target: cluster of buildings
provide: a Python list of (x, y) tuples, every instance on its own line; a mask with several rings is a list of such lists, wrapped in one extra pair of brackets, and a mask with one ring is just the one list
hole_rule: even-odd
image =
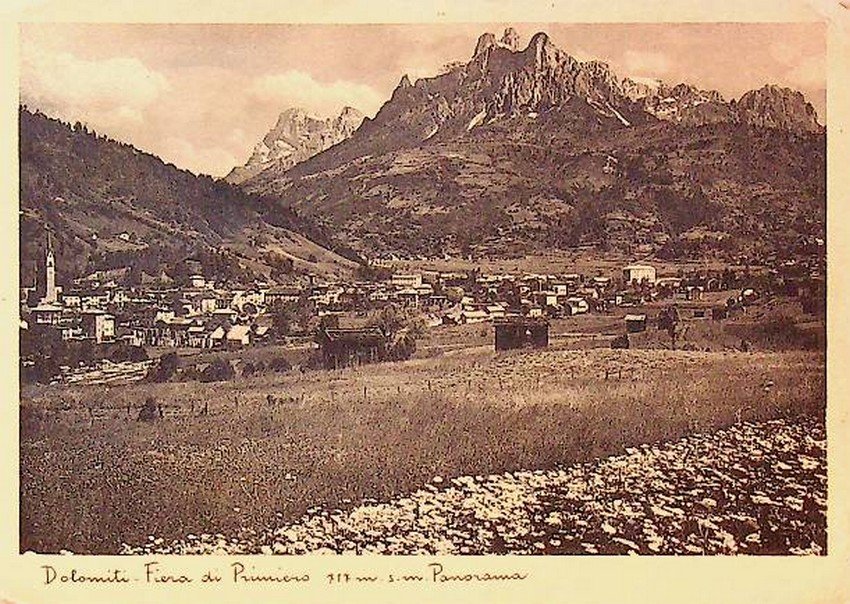
[[(614, 291), (612, 277), (571, 274), (557, 276), (532, 274), (518, 275), (447, 272), (397, 273), (382, 281), (321, 282), (313, 278), (302, 286), (280, 286), (259, 282), (239, 288), (219, 288), (215, 280), (199, 274), (190, 276), (186, 285), (127, 286), (102, 274), (89, 275), (64, 288), (57, 286), (55, 253), (49, 238), (43, 267), (36, 288), (24, 288), (21, 293), (21, 328), (46, 330), (63, 340), (89, 340), (95, 343), (120, 342), (136, 346), (212, 348), (226, 346), (247, 346), (276, 335), (273, 331), (275, 309), (287, 304), (306, 305), (319, 317), (371, 311), (390, 304), (426, 315), (429, 325), (476, 323), (501, 319), (509, 315), (548, 317), (580, 314), (610, 303), (621, 303), (623, 298)], [(654, 270), (628, 267), (629, 280), (642, 283), (655, 280)]]
[(385, 280), (324, 282), (312, 277), (300, 285), (279, 286), (256, 282), (244, 287), (221, 287), (213, 277), (193, 274), (184, 285), (127, 286), (98, 273), (75, 281), (65, 289), (57, 286), (55, 254), (49, 236), (44, 265), (36, 287), (21, 291), (21, 329), (45, 329), (64, 340), (89, 340), (96, 343), (121, 342), (137, 346), (214, 348), (247, 346), (290, 333), (275, 333), (274, 312), (283, 305), (295, 305), (319, 317), (352, 313), (362, 315), (390, 304), (426, 316), (428, 326), (496, 322), (519, 317), (536, 321), (607, 310), (619, 306), (639, 306), (660, 299), (699, 301), (706, 291), (723, 291), (740, 285), (740, 279), (729, 271), (702, 272), (671, 277), (660, 277), (654, 265), (629, 264), (612, 275), (552, 274), (483, 274), (479, 272), (435, 272), (396, 273)]

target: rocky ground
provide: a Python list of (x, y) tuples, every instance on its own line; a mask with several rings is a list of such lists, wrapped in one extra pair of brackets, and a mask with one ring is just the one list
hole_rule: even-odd
[(435, 477), (425, 488), (387, 502), (368, 502), (349, 510), (313, 508), (298, 522), (257, 533), (250, 530), (230, 539), (222, 535), (187, 535), (184, 540), (168, 544), (153, 535), (141, 546), (124, 545), (121, 553), (234, 554), (370, 553), (399, 554), (826, 554), (826, 438), (823, 420), (803, 416), (756, 423), (744, 422), (718, 432), (690, 436), (675, 442), (626, 449), (624, 454), (584, 464), (543, 471), (526, 471), (487, 476)]

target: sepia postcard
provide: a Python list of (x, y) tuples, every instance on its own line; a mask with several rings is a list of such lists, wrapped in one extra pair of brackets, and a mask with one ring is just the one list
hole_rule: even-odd
[(4, 492), (9, 500), (0, 602), (244, 600), (282, 601), (453, 601), (848, 602), (847, 409), (843, 378), (845, 225), (850, 6), (836, 2), (704, 6), (700, 3), (520, 4), (481, 1), (465, 6), (362, 3), (349, 5), (149, 6), (128, 12), (108, 3), (25, 3), (4, 23), (7, 107), (3, 130), (9, 270), (3, 296), (10, 330), (6, 372)]

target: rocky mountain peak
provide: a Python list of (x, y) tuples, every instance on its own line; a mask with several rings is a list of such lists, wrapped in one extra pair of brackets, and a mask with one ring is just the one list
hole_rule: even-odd
[[(248, 190), (275, 196), (310, 216), (320, 217), (367, 253), (463, 254), (465, 249), (498, 254), (509, 248), (520, 254), (535, 246), (594, 244), (665, 250), (674, 255), (691, 248), (690, 230), (704, 227), (736, 237), (735, 245), (749, 246), (752, 240), (790, 224), (786, 208), (810, 208), (823, 199), (824, 137), (787, 135), (768, 131), (811, 118), (801, 94), (769, 86), (727, 103), (719, 93), (689, 84), (619, 76), (603, 61), (580, 61), (557, 47), (544, 32), (534, 35), (527, 45), (509, 31), (499, 38), (488, 32), (477, 39), (472, 59), (411, 83), (406, 76), (377, 113), (348, 139), (289, 170), (267, 169), (243, 185)], [(739, 216), (777, 217), (777, 222), (763, 228), (754, 222), (733, 226)], [(771, 203), (774, 198), (785, 204), (769, 211), (749, 212), (749, 203)]]
[(244, 166), (236, 167), (224, 178), (230, 182), (237, 184), (255, 175), (272, 165), (281, 166), (286, 169), (350, 137), (364, 120), (364, 115), (356, 109), (346, 105), (338, 115), (324, 119), (310, 115), (307, 110), (298, 107), (288, 108), (280, 113), (274, 126), (253, 149), (252, 154)]
[(496, 45), (495, 35), (488, 32), (481, 35), (478, 40), (473, 55), (473, 59), (477, 58), (485, 54), (490, 49)]
[(304, 108), (297, 107), (287, 109), (280, 113), (274, 127), (267, 134), (263, 139), (263, 143), (268, 146), (272, 146), (277, 141), (282, 140), (286, 140), (299, 137), (301, 132), (306, 128), (315, 127), (321, 124), (322, 120), (316, 117), (310, 116)]
[[(390, 98), (371, 120), (365, 120), (352, 139), (298, 168), (303, 174), (324, 166), (405, 148), (471, 136), (480, 129), (495, 127), (515, 118), (524, 118), (503, 127), (534, 127), (526, 120), (553, 119), (569, 124), (576, 132), (633, 127), (658, 120), (674, 122), (686, 126), (743, 122), (771, 127), (783, 127), (806, 121), (805, 129), (813, 131), (816, 120), (800, 96), (768, 87), (756, 94), (746, 95), (736, 104), (725, 101), (719, 93), (684, 83), (672, 85), (646, 78), (624, 78), (615, 73), (607, 63), (595, 60), (581, 62), (557, 47), (545, 32), (534, 33), (526, 47), (518, 51), (520, 40), (515, 29), (508, 27), (499, 39), (491, 32), (482, 33), (477, 40), (472, 58), (465, 64), (454, 64), (431, 77), (420, 78), (413, 85), (407, 75), (402, 76)], [(786, 110), (796, 114), (795, 118), (781, 117)], [(260, 148), (259, 160), (267, 152)]]
[(308, 113), (306, 109), (302, 107), (291, 107), (286, 109), (279, 114), (279, 121), (281, 120), (303, 118), (308, 116)]
[(534, 58), (534, 63), (539, 67), (551, 66), (558, 58), (559, 50), (553, 45), (552, 45), (547, 34), (543, 32), (537, 32), (531, 39), (525, 51), (526, 54), (531, 54)]
[(355, 108), (348, 106), (344, 106), (339, 116), (345, 119), (362, 119), (363, 115), (360, 111)]
[(533, 35), (529, 43), (529, 47), (536, 49), (542, 48), (551, 43), (548, 35), (544, 32), (538, 32)]
[(767, 84), (761, 88), (747, 92), (737, 101), (736, 105), (742, 120), (754, 126), (780, 128), (797, 132), (820, 132), (824, 129), (819, 123), (815, 109), (800, 92), (773, 84)]
[(515, 53), (518, 49), (519, 41), (519, 35), (513, 27), (506, 28), (500, 41), (503, 46), (508, 48)]

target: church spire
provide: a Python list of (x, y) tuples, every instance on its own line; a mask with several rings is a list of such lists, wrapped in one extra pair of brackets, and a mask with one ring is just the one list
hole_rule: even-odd
[(56, 302), (58, 298), (58, 293), (56, 285), (55, 266), (55, 255), (53, 247), (53, 242), (50, 229), (46, 226), (47, 236), (47, 246), (45, 258), (44, 293), (43, 303), (52, 304)]

